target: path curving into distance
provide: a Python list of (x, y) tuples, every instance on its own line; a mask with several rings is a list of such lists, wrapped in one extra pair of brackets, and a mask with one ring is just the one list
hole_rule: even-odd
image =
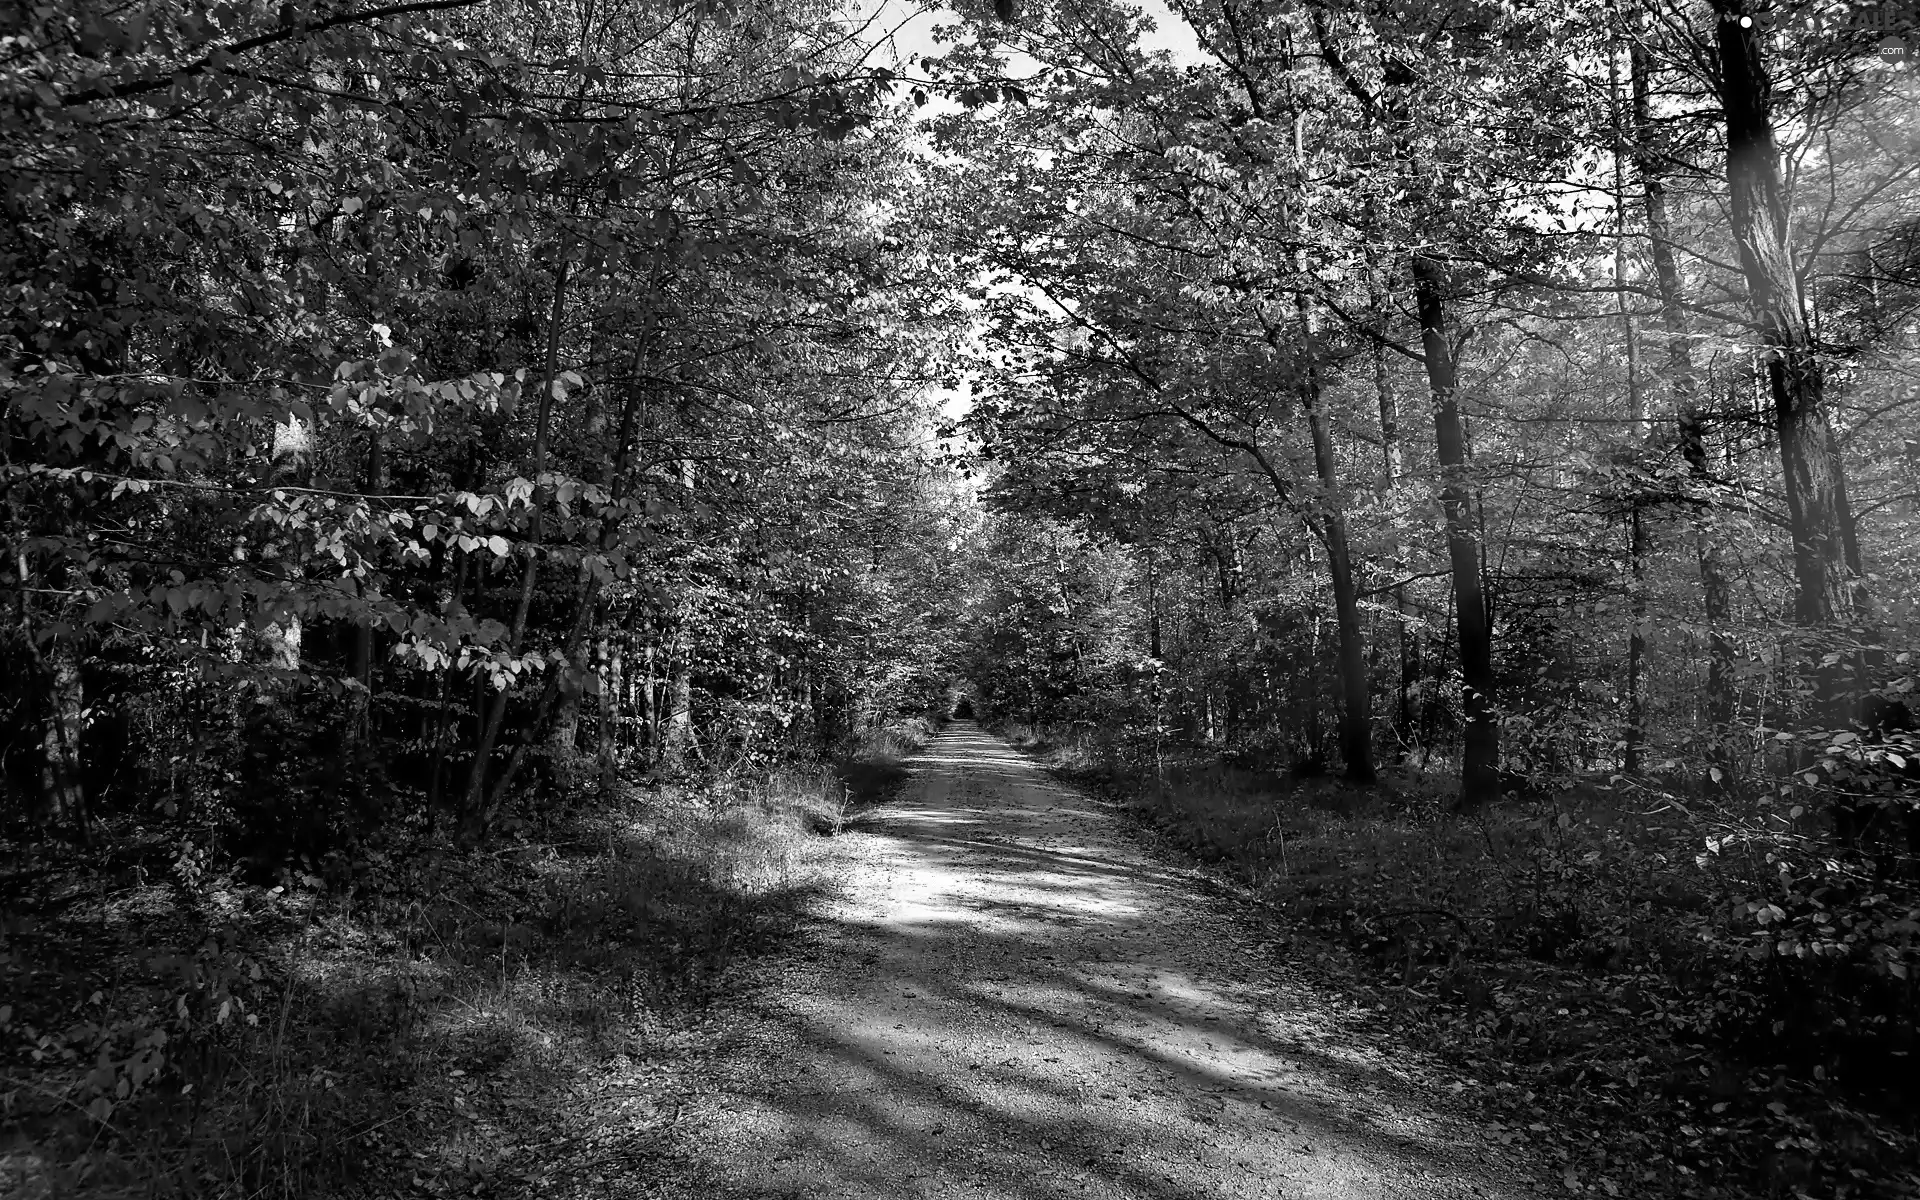
[(710, 1166), (746, 1197), (1148, 1198), (1170, 1200), (1529, 1196), (1535, 1193), (1490, 1137), (1445, 1110), (1438, 1070), (1390, 1044), (1350, 1007), (1289, 974), (1217, 900), (1153, 856), (1100, 805), (1054, 782), (1029, 760), (971, 724), (957, 724), (929, 745), (902, 797), (850, 832), (844, 891), (820, 946), (757, 1001), (753, 1032), (730, 1066), (731, 1087), (701, 1118)]

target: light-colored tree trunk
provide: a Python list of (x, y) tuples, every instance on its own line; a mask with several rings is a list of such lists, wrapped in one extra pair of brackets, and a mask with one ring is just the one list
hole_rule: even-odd
[(603, 636), (597, 647), (598, 666), (601, 682), (596, 727), (596, 760), (599, 785), (603, 793), (610, 793), (617, 783), (618, 726), (626, 711), (626, 684), (623, 657), (610, 636)]
[(681, 773), (687, 768), (693, 740), (693, 710), (690, 666), (684, 650), (674, 656), (667, 688), (666, 714), (662, 736), (661, 761), (663, 768), (670, 773)]

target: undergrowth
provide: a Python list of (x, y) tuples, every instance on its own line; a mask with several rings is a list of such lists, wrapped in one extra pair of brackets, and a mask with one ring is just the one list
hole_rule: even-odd
[[(1039, 730), (1015, 726), (1011, 738), (1227, 878), (1278, 953), (1364, 994), (1394, 1028), (1468, 1068), (1506, 1140), (1534, 1145), (1574, 1194), (1626, 1195), (1887, 1197), (1920, 1195), (1911, 982), (1871, 956), (1909, 952), (1911, 930), (1862, 918), (1837, 938), (1850, 957), (1755, 951), (1755, 910), (1787, 885), (1779, 856), (1714, 835), (1698, 812), (1626, 789), (1577, 788), (1458, 817), (1442, 802), (1441, 787), (1405, 772), (1372, 789), (1255, 772), (1197, 756), (1154, 761), (1118, 743), (1083, 736), (1055, 741)], [(1901, 904), (1882, 895), (1858, 898), (1892, 911)]]
[(832, 837), (861, 806), (886, 799), (929, 729), (905, 724), (866, 737), (839, 762), (742, 769), (677, 788), (631, 788), (588, 809), (523, 824), (510, 842), (463, 854), (419, 837), (382, 848), (344, 885), (292, 870), (275, 886), (244, 883), (238, 866), (195, 862), (171, 871), (94, 869), (84, 856), (0, 878), (14, 890), (0, 928), (0, 1095), (8, 1136), (0, 1146), (0, 1194), (18, 1198), (151, 1196), (646, 1195), (702, 1187), (681, 1116), (702, 1088), (701, 1063), (728, 1040), (725, 999), (751, 984), (751, 963), (798, 934), (834, 878)]

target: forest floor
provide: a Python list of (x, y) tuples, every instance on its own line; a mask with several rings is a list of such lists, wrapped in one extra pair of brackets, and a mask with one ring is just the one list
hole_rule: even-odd
[(1149, 855), (1108, 805), (1052, 782), (1033, 761), (969, 724), (950, 728), (917, 759), (907, 792), (837, 838), (844, 866), (828, 921), (804, 951), (774, 960), (771, 977), (738, 1008), (732, 1049), (713, 1060), (717, 1084), (688, 1110), (704, 1178), (751, 1197), (1235, 1197), (1533, 1196), (1564, 1190), (1532, 1176), (1521, 1133), (1470, 1118), (1459, 1094), (1469, 1084), (1397, 1039), (1367, 1010), (1308, 980), (1200, 876)]

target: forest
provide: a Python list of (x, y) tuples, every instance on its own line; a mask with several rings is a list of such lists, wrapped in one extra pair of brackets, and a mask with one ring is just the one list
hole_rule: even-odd
[[(902, 795), (949, 721), (977, 721), (1209, 878), (1245, 918), (1485, 1091), (1498, 1124), (1570, 1195), (1895, 1197), (1920, 1186), (1920, 6), (1839, 0), (981, 0), (857, 7), (817, 0), (23, 0), (0, 14), (0, 521), (0, 1191), (20, 1195), (714, 1195), (683, 1113), (746, 981), (814, 936), (854, 830)], [(454, 1144), (443, 1116), (484, 1073), (526, 1084), (521, 1133)], [(613, 1054), (672, 1080), (615, 1145), (589, 1084)]]

